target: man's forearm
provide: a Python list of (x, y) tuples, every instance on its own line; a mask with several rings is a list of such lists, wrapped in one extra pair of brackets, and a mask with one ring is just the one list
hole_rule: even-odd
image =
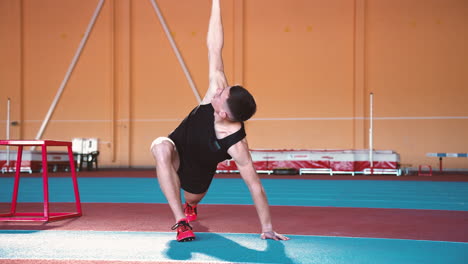
[(220, 56), (221, 51), (223, 47), (224, 40), (223, 39), (223, 28), (221, 16), (220, 1), (218, 0), (213, 0), (208, 32), (207, 39), (207, 44), (210, 54), (213, 52)]
[(262, 228), (262, 232), (267, 232), (272, 231), (272, 227), (270, 211), (269, 206), (265, 192), (262, 185), (261, 184), (257, 184), (252, 186), (250, 190), (261, 224)]

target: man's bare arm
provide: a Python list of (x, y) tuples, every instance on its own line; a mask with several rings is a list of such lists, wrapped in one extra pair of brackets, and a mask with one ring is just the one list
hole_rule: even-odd
[(229, 148), (228, 152), (234, 159), (242, 177), (246, 183), (252, 196), (262, 228), (261, 238), (264, 239), (285, 240), (289, 240), (289, 238), (275, 232), (272, 225), (270, 210), (265, 191), (257, 174), (253, 165), (247, 142), (245, 139)]
[(202, 104), (210, 103), (218, 88), (224, 88), (228, 86), (226, 78), (224, 72), (224, 67), (222, 57), (222, 53), (224, 42), (224, 36), (222, 20), (221, 15), (220, 0), (212, 0), (212, 6), (211, 13), (207, 38), (208, 56), (209, 62), (209, 87), (207, 92), (202, 102)]

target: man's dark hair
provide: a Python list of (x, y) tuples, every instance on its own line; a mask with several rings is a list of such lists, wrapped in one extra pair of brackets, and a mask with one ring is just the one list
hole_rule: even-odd
[(247, 120), (251, 118), (255, 114), (256, 110), (256, 103), (252, 95), (242, 86), (237, 85), (230, 88), (230, 93), (228, 98), (226, 102), (230, 111), (232, 115), (231, 117), (232, 121), (242, 122)]

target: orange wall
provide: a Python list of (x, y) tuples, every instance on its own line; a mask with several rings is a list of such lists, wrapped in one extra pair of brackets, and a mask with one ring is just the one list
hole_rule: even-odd
[[(459, 0), (222, 0), (225, 35), (224, 63), (227, 75), (232, 84), (242, 83), (255, 95), (259, 108), (257, 115), (246, 124), (250, 148), (306, 148), (315, 149), (368, 148), (369, 92), (375, 95), (374, 145), (376, 149), (390, 149), (400, 153), (402, 163), (415, 167), (419, 164), (438, 165), (438, 160), (424, 156), (428, 152), (468, 152), (468, 104), (468, 70), (466, 29), (468, 25), (468, 1)], [(100, 165), (108, 167), (151, 167), (153, 161), (148, 149), (153, 138), (170, 133), (197, 103), (149, 0), (107, 0), (43, 138), (70, 140), (75, 137), (98, 137), (100, 141)], [(99, 0), (0, 0), (0, 139), (5, 136), (6, 101), (9, 96), (12, 101), (12, 120), (20, 121), (20, 126), (12, 127), (12, 138), (34, 138), (62, 81)], [(207, 89), (208, 66), (205, 41), (210, 7), (210, 0), (159, 0), (158, 2), (201, 96)], [(446, 168), (468, 169), (467, 159), (445, 159)]]

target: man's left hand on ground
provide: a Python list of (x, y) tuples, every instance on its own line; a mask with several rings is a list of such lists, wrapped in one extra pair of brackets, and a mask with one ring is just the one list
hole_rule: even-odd
[(267, 239), (280, 240), (289, 240), (289, 238), (283, 235), (277, 233), (273, 231), (269, 231), (261, 234), (261, 239)]

